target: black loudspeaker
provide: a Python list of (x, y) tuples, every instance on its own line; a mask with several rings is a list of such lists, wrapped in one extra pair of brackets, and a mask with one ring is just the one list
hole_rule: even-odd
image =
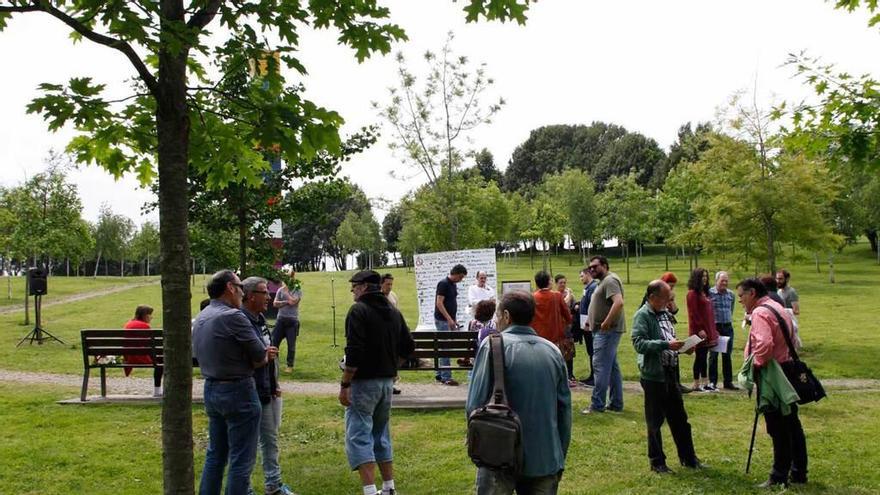
[(47, 294), (47, 271), (39, 268), (32, 268), (28, 270), (28, 275), (29, 295), (34, 296)]

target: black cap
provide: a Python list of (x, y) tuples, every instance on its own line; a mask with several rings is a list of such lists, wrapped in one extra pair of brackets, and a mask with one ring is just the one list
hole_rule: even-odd
[(378, 272), (371, 270), (365, 270), (356, 273), (349, 281), (352, 283), (359, 283), (377, 284), (377, 285), (381, 283), (381, 276)]

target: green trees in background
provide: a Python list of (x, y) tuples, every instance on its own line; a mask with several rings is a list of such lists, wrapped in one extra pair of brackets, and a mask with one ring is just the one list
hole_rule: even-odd
[[(35, 99), (28, 109), (44, 116), (53, 130), (70, 123), (81, 133), (68, 145), (81, 163), (95, 162), (116, 176), (135, 170), (146, 183), (156, 176), (159, 183), (165, 364), (165, 393), (162, 414), (164, 493), (193, 494), (194, 482), (191, 400), (191, 357), (187, 173), (191, 165), (208, 174), (208, 185), (219, 187), (238, 180), (259, 183), (259, 173), (267, 167), (254, 143), (273, 148), (288, 162), (308, 161), (321, 151), (339, 154), (341, 117), (301, 97), (301, 86), (285, 87), (282, 73), (274, 69), (281, 63), (303, 75), (307, 70), (297, 58), (300, 28), (338, 29), (340, 43), (351, 47), (360, 62), (375, 52), (388, 53), (392, 42), (406, 38), (402, 28), (387, 21), (389, 10), (374, 3), (349, 0), (303, 4), (288, 0), (227, 2), (220, 0), (197, 0), (189, 4), (179, 0), (112, 2), (87, 1), (61, 4), (12, 0), (0, 6), (0, 30), (14, 16), (41, 12), (71, 27), (74, 41), (85, 39), (120, 52), (130, 63), (135, 82), (131, 98), (106, 97), (105, 86), (87, 77), (74, 78), (66, 85), (48, 83), (41, 86), (44, 95)], [(202, 60), (232, 56), (238, 64), (265, 58), (269, 68), (260, 83), (248, 86), (247, 97), (257, 119), (241, 122), (211, 101), (231, 102), (237, 99), (218, 90), (224, 74), (208, 73)], [(472, 0), (464, 6), (469, 21), (485, 18), (524, 22), (528, 3), (515, 0)], [(278, 52), (278, 57), (265, 57), (266, 52)], [(209, 28), (225, 34), (217, 37)], [(209, 114), (219, 107), (219, 115)]]
[(630, 279), (630, 241), (635, 244), (637, 257), (639, 257), (639, 244), (653, 239), (656, 234), (653, 229), (652, 217), (654, 210), (652, 194), (638, 183), (636, 172), (625, 176), (614, 176), (608, 182), (604, 191), (598, 194), (596, 200), (600, 231), (605, 239), (616, 238), (620, 246), (626, 263), (627, 283)]
[(132, 220), (123, 215), (114, 213), (109, 204), (103, 204), (100, 209), (98, 220), (94, 225), (92, 230), (95, 241), (95, 269), (93, 277), (97, 277), (99, 267), (103, 259), (104, 263), (105, 275), (109, 275), (108, 260), (112, 259), (120, 261), (120, 276), (124, 276), (124, 260), (135, 228)]
[[(352, 211), (346, 213), (333, 238), (334, 243), (345, 258), (355, 252), (362, 254), (358, 258), (358, 269), (373, 269), (374, 258), (378, 262), (384, 252), (385, 246), (381, 236), (381, 228), (369, 209), (359, 213)], [(343, 269), (347, 268), (343, 264)]]
[(142, 274), (149, 275), (152, 273), (151, 267), (156, 264), (157, 259), (160, 249), (159, 230), (158, 226), (155, 222), (147, 221), (142, 224), (140, 228), (133, 236), (130, 242), (130, 255), (135, 261), (144, 263)]
[(44, 172), (35, 175), (18, 186), (0, 190), (0, 202), (3, 210), (0, 216), (0, 254), (4, 259), (5, 270), (9, 270), (14, 259), (29, 260), (32, 266), (43, 265), (51, 270), (59, 263), (66, 261), (68, 274), (71, 260), (76, 271), (84, 258), (92, 253), (94, 242), (87, 223), (82, 218), (82, 204), (76, 187), (68, 181), (64, 170), (63, 157), (52, 153), (48, 159), (49, 168)]
[(610, 177), (634, 172), (640, 185), (657, 187), (665, 180), (666, 155), (654, 140), (637, 133), (630, 133), (621, 126), (594, 121), (591, 125), (556, 125), (541, 127), (532, 131), (528, 139), (515, 149), (504, 175), (503, 186), (508, 191), (524, 191), (541, 182), (545, 175), (561, 172), (568, 169), (575, 169), (587, 172), (595, 181), (597, 189), (602, 190)]
[[(493, 117), (503, 106), (504, 100), (500, 98), (492, 103), (485, 104), (486, 93), (495, 82), (485, 73), (485, 63), (474, 66), (466, 56), (456, 55), (452, 50), (453, 34), (449, 33), (447, 41), (439, 53), (427, 52), (424, 56), (427, 67), (427, 73), (421, 86), (418, 85), (418, 78), (411, 70), (402, 54), (398, 54), (398, 86), (390, 89), (390, 101), (382, 107), (375, 103), (380, 115), (392, 127), (394, 139), (389, 146), (400, 154), (404, 163), (416, 168), (425, 176), (429, 185), (448, 207), (446, 211), (448, 241), (433, 240), (427, 241), (433, 245), (439, 243), (458, 250), (469, 243), (468, 233), (461, 231), (468, 228), (467, 218), (459, 218), (460, 204), (469, 200), (460, 195), (460, 185), (456, 183), (455, 177), (466, 156), (473, 153), (460, 144), (474, 128), (491, 122)], [(486, 155), (480, 157), (485, 169)]]
[[(510, 203), (494, 182), (486, 183), (481, 179), (467, 179), (460, 177), (454, 177), (445, 181), (442, 189), (424, 185), (401, 202), (403, 224), (398, 241), (402, 252), (407, 256), (420, 252), (475, 248), (495, 245), (509, 239), (512, 217)], [(449, 233), (453, 216), (457, 222), (458, 236), (454, 245)], [(459, 199), (453, 203), (448, 202), (450, 195)]]

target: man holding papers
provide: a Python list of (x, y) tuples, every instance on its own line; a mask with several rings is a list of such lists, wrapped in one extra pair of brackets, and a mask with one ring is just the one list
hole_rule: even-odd
[(648, 442), (648, 454), (652, 471), (661, 474), (671, 473), (663, 451), (661, 427), (667, 421), (677, 448), (678, 457), (682, 466), (695, 469), (704, 467), (695, 455), (691, 429), (678, 385), (676, 370), (679, 350), (683, 349), (684, 342), (676, 340), (674, 330), (663, 317), (671, 294), (670, 286), (661, 280), (655, 280), (648, 285), (646, 298), (647, 302), (635, 313), (631, 335), (632, 341), (637, 354), (641, 385), (644, 391), (644, 403)]

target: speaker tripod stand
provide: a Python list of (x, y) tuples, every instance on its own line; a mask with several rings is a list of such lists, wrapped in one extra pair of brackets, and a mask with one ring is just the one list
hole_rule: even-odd
[(18, 347), (27, 340), (31, 344), (36, 341), (38, 345), (42, 345), (44, 341), (54, 340), (61, 344), (65, 344), (64, 342), (41, 327), (41, 295), (34, 295), (35, 325), (32, 331), (25, 336), (15, 347)]

